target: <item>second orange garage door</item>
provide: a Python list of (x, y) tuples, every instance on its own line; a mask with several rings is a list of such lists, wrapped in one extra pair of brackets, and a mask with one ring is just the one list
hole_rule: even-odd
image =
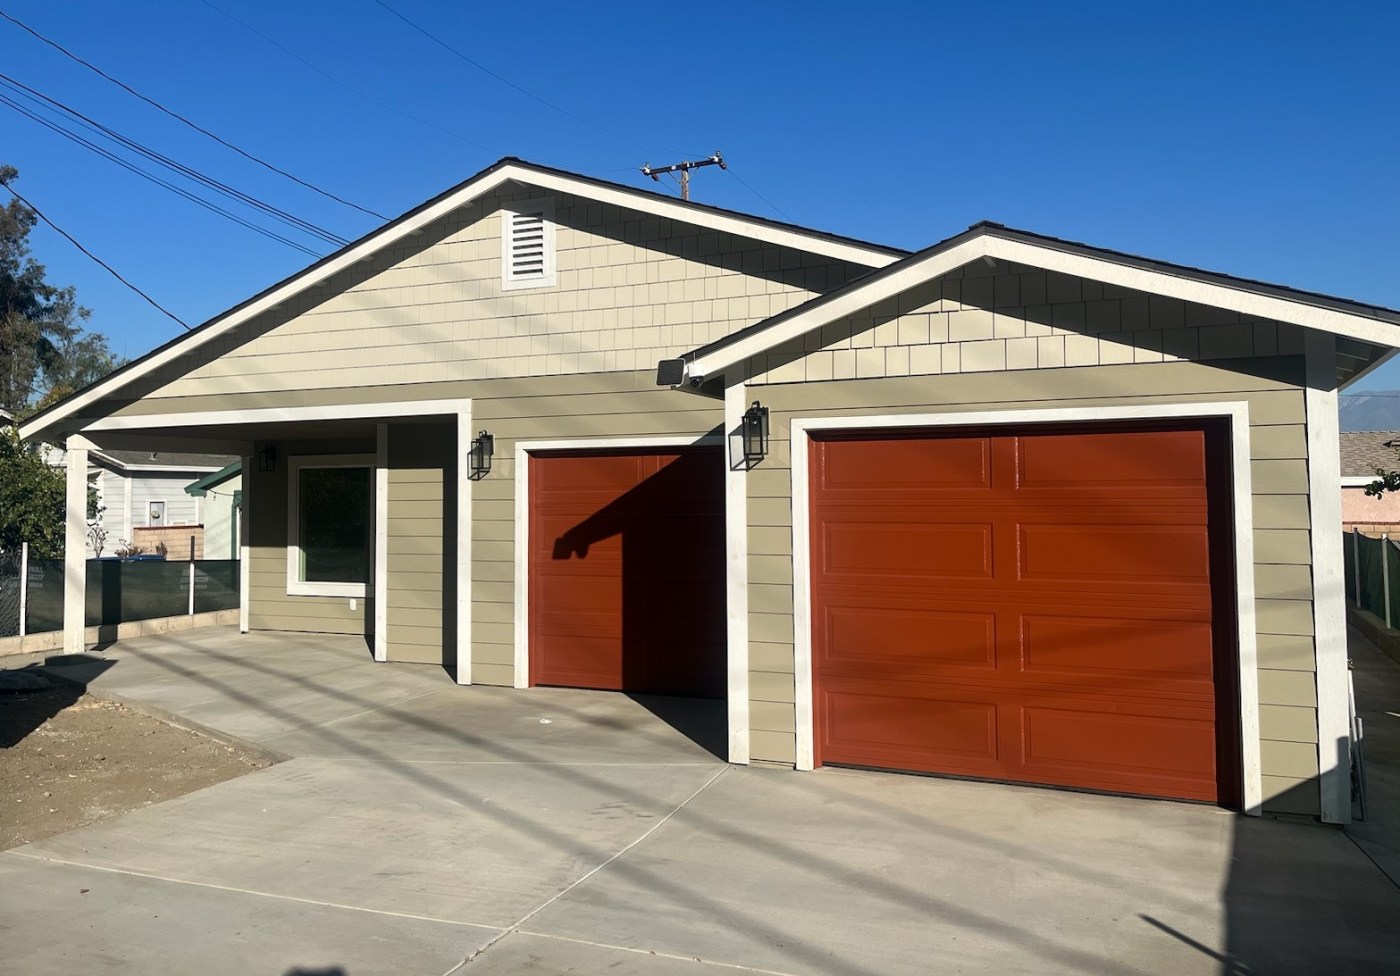
[(1228, 660), (1234, 654), (1223, 583), (1230, 578), (1228, 513), (1217, 493), (1219, 434), (1209, 428), (1032, 429), (998, 436), (897, 432), (828, 437), (812, 442), (812, 574), (815, 760), (1232, 803), (1230, 727), (1216, 712), (1232, 701)]
[(531, 683), (636, 692), (723, 698), (726, 690), (723, 465), (719, 449), (698, 448), (663, 452), (533, 454), (529, 461), (529, 644)]

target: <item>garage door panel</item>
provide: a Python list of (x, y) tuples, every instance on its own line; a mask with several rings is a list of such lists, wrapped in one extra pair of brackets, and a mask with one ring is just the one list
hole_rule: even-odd
[(895, 677), (919, 674), (939, 674), (948, 666), (984, 670), (996, 668), (996, 613), (890, 607), (827, 606), (819, 642), (821, 668), (833, 673), (846, 670)]
[[(863, 689), (859, 682), (822, 690), (825, 738), (821, 748), (822, 756), (860, 754), (867, 764), (919, 769), (951, 762), (988, 770), (996, 764), (998, 743), (998, 704), (952, 693), (940, 699), (910, 697)], [(890, 728), (898, 729), (899, 735), (890, 736)]]
[(1131, 679), (1158, 684), (1185, 681), (1202, 685), (1208, 694), (1213, 668), (1212, 624), (1209, 618), (1196, 620), (1171, 619), (1145, 614), (1115, 618), (1102, 613), (1094, 616), (1073, 616), (1046, 614), (1024, 614), (1020, 616), (1021, 669), (1024, 676), (1064, 676), (1103, 679)]
[(1209, 546), (1205, 526), (1132, 525), (1063, 524), (1019, 526), (1020, 573), (1024, 580), (1106, 582), (1117, 580), (1179, 582), (1209, 582)]
[[(945, 439), (936, 432), (844, 434), (813, 442), (812, 520), (813, 672), (818, 761), (938, 772), (1163, 796), (1213, 800), (1219, 793), (1216, 694), (1220, 628), (1212, 619), (1222, 563), (1212, 518), (1228, 533), (1228, 511), (1208, 491), (1209, 459), (1205, 429), (1098, 429), (1087, 431), (1026, 431), (986, 438), (989, 480), (979, 491), (920, 494), (902, 463), (912, 446)], [(920, 449), (925, 476), (941, 452)], [(865, 476), (829, 477), (849, 466), (866, 470)], [(882, 473), (901, 480), (883, 488), (873, 478)]]
[(937, 524), (916, 526), (867, 522), (843, 522), (825, 525), (821, 549), (823, 556), (822, 573), (832, 576), (879, 575), (906, 577), (915, 575), (933, 578), (991, 577), (992, 529), (990, 524), (971, 525)]
[(1021, 438), (1017, 444), (1018, 486), (1024, 489), (1067, 489), (1102, 494), (1156, 492), (1176, 487), (1204, 488), (1206, 476), (1206, 459), (1203, 439), (1194, 431), (1164, 432), (1143, 432), (1043, 435)]
[(989, 488), (991, 483), (990, 441), (985, 438), (950, 438), (937, 441), (910, 441), (896, 457), (879, 442), (849, 442), (839, 454), (829, 455), (817, 470), (823, 492), (837, 501), (844, 490), (873, 491), (888, 494), (911, 490), (923, 493)]

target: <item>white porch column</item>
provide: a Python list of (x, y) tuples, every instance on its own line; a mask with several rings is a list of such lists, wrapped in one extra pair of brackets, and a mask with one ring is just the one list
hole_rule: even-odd
[(728, 745), (728, 762), (736, 764), (749, 764), (751, 751), (749, 684), (749, 636), (748, 507), (747, 503), (748, 469), (743, 460), (742, 442), (735, 433), (742, 429), (743, 415), (748, 406), (748, 388), (741, 380), (725, 387), (724, 406), (725, 452), (726, 569)]
[[(237, 536), (239, 567), (239, 625), (240, 633), (249, 633), (250, 595), (250, 568), (249, 521), (252, 474), (255, 457), (251, 455), (241, 456), (240, 482), (242, 506), (241, 511), (235, 509), (232, 514), (237, 521)], [(128, 486), (131, 479), (127, 479)]]
[(66, 440), (66, 516), (65, 523), (63, 631), (65, 653), (72, 654), (82, 653), (85, 648), (84, 632), (85, 628), (87, 505), (87, 472), (91, 442), (85, 437), (73, 435)]

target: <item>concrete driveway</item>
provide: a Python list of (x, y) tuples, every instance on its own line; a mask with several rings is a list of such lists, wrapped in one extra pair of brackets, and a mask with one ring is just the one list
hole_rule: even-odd
[[(150, 706), (294, 757), (281, 765), (106, 822), (0, 855), (0, 970), (17, 975), (63, 972), (333, 975), (562, 973), (720, 976), (727, 971), (791, 974), (1072, 973), (1378, 973), (1400, 960), (1400, 891), (1343, 831), (1302, 823), (1250, 820), (1202, 806), (834, 769), (810, 773), (726, 766), (713, 752), (723, 740), (722, 705), (578, 691), (458, 688), (437, 668), (374, 664), (348, 639), (209, 630), (120, 643), (103, 656), (116, 663), (93, 680), (93, 690)], [(80, 660), (66, 666), (77, 677), (100, 671)]]

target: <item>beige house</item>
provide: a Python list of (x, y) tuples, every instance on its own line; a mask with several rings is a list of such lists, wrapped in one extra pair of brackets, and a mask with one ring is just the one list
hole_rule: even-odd
[(443, 664), (464, 684), (551, 685), (725, 698), (731, 762), (794, 765), (849, 764), (1216, 802), (1249, 813), (1290, 810), (1344, 823), (1350, 815), (1336, 391), (1400, 346), (1400, 313), (1156, 262), (985, 224), (916, 254), (674, 199), (508, 159), (28, 421), (21, 432), (80, 452), (133, 445), (225, 451), (243, 456), (243, 629), (321, 631), (362, 638), (377, 660)]

